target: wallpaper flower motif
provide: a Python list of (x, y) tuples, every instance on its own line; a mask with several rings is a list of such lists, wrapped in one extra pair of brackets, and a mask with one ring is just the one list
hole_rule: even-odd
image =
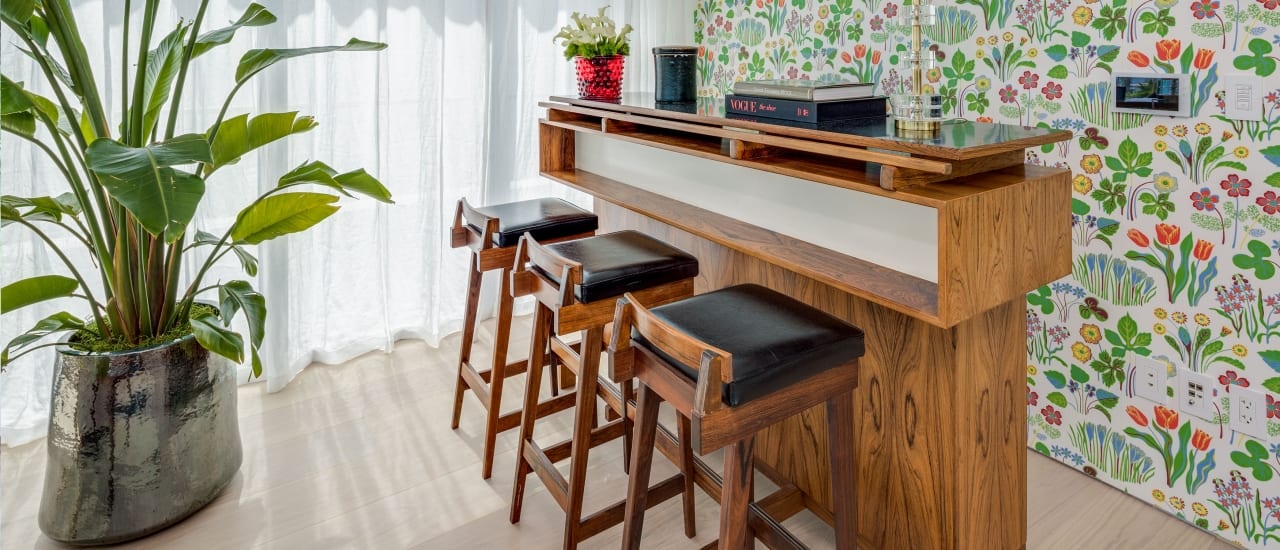
[[(927, 73), (923, 85), (941, 95), (949, 117), (1070, 130), (1074, 140), (1028, 151), (1028, 162), (1071, 170), (1074, 199), (1070, 216), (1075, 257), (1071, 276), (1029, 293), (1026, 325), (1029, 446), (1205, 530), (1253, 549), (1280, 543), (1280, 257), (1280, 0), (957, 0), (939, 7), (938, 24), (925, 32), (925, 43), (939, 58), (938, 69)], [(896, 18), (903, 0), (702, 0), (694, 13), (702, 95), (724, 95), (736, 80), (764, 78), (849, 79), (875, 83), (880, 94), (912, 85), (903, 69), (908, 37)], [(1111, 112), (1111, 73), (1190, 74), (1191, 118)], [(1141, 357), (1165, 363), (1171, 384), (1183, 372), (1203, 373), (1213, 381), (1211, 419), (1179, 411), (1172, 401), (1156, 403), (1134, 396), (1135, 359)], [(1229, 429), (1229, 397), (1234, 389), (1266, 392), (1269, 441), (1254, 440)], [(1262, 121), (1237, 121), (1224, 116), (1228, 99), (1220, 81), (1227, 74), (1257, 75), (1264, 81)]]

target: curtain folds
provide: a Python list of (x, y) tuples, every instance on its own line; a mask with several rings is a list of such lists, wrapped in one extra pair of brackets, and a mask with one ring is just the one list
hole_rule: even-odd
[[(465, 195), (475, 204), (556, 195), (589, 207), (589, 198), (537, 177), (537, 103), (548, 95), (574, 90), (572, 68), (551, 39), (572, 11), (595, 11), (602, 3), (577, 0), (424, 0), (313, 1), (257, 0), (280, 18), (274, 26), (241, 30), (231, 45), (214, 49), (194, 62), (179, 119), (179, 133), (205, 131), (232, 85), (236, 62), (246, 49), (340, 44), (353, 37), (389, 43), (382, 53), (342, 53), (298, 58), (267, 70), (239, 92), (227, 115), (290, 111), (317, 117), (319, 128), (266, 148), (212, 176), (194, 227), (220, 233), (256, 195), (274, 186), (278, 176), (308, 160), (322, 160), (341, 171), (364, 167), (392, 191), (396, 204), (386, 205), (370, 200), (344, 200), (342, 210), (317, 228), (260, 246), (261, 270), (250, 280), (233, 260), (214, 267), (209, 280), (247, 279), (268, 298), (268, 339), (263, 352), (268, 391), (279, 391), (308, 364), (341, 362), (370, 351), (390, 351), (397, 339), (418, 338), (433, 344), (460, 327), (467, 263), (466, 252), (449, 248), (446, 230), (457, 199)], [(651, 46), (692, 42), (692, 0), (613, 1), (612, 17), (636, 26), (624, 87), (630, 91), (652, 91)], [(0, 374), (0, 440), (11, 446), (44, 437), (54, 354), (44, 350), (24, 357)], [(117, 0), (72, 0), (88, 50), (98, 63), (96, 75), (118, 119), (121, 2)], [(24, 142), (0, 136), (0, 192), (22, 196), (57, 195), (67, 190), (55, 168)], [(0, 284), (39, 274), (67, 272), (47, 250), (17, 227), (0, 231)], [(40, 304), (0, 319), (0, 339), (6, 341), (54, 311), (79, 311), (79, 303)], [(0, 66), (6, 75), (44, 94), (36, 68), (9, 40), (2, 40)], [(210, 1), (205, 31), (234, 21), (249, 4), (247, 0)], [(196, 12), (197, 0), (162, 2), (161, 30)], [(184, 275), (194, 276), (195, 262), (187, 262)], [(72, 257), (86, 263), (88, 255), (77, 251)]]

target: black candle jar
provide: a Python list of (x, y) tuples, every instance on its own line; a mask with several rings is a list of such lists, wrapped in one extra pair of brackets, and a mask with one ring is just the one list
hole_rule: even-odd
[(659, 102), (692, 102), (697, 100), (697, 69), (696, 58), (698, 51), (697, 46), (661, 46), (653, 48), (655, 63), (655, 100)]

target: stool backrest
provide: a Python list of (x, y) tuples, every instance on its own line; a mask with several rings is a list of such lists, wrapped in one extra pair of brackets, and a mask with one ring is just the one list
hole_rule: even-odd
[[(557, 304), (562, 307), (572, 305), (575, 301), (574, 289), (582, 284), (582, 264), (564, 257), (536, 241), (528, 232), (520, 238), (512, 271), (512, 295), (518, 297), (532, 294), (539, 296), (540, 301)], [(528, 269), (531, 265), (548, 274), (559, 273), (559, 284), (535, 270)]]
[(656, 316), (639, 302), (632, 293), (627, 293), (617, 302), (609, 351), (611, 373), (616, 379), (629, 376), (637, 361), (665, 361), (646, 349), (642, 350), (631, 345), (631, 336), (633, 328), (652, 347), (684, 365), (699, 365), (694, 405), (702, 412), (716, 411), (723, 406), (721, 383), (733, 382), (732, 354), (693, 337), (671, 326)]
[(456, 248), (468, 246), (478, 251), (493, 247), (493, 235), (499, 231), (499, 219), (485, 215), (470, 205), (464, 197), (458, 201), (451, 233), (451, 247)]

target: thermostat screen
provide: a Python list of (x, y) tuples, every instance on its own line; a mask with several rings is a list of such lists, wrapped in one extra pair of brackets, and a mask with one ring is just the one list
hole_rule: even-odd
[(1177, 112), (1179, 108), (1179, 81), (1175, 78), (1149, 77), (1116, 77), (1116, 107), (1157, 111)]

